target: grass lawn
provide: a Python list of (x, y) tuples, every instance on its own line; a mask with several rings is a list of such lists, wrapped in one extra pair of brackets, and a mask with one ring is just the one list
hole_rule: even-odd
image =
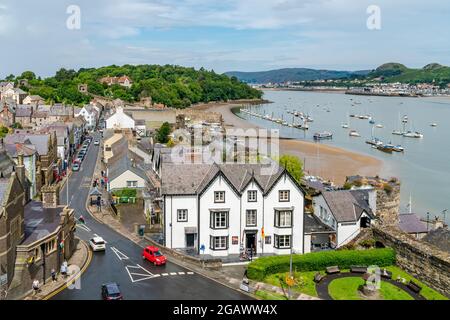
[[(362, 300), (362, 299), (358, 292), (359, 287), (364, 284), (364, 280), (359, 277), (348, 277), (334, 280), (330, 283), (329, 288), (329, 292), (331, 296), (334, 300)], [(393, 285), (387, 282), (383, 281), (381, 283), (380, 293), (381, 297), (385, 300), (413, 300), (413, 297), (404, 291)]]
[(358, 293), (358, 287), (364, 284), (364, 280), (360, 277), (348, 277), (346, 278), (336, 279), (331, 282), (328, 288), (329, 293), (331, 297), (335, 300), (362, 300)]
[(256, 296), (264, 300), (286, 300), (288, 299), (284, 296), (279, 294), (268, 292), (263, 290), (259, 290), (255, 292), (255, 294)]
[(447, 300), (449, 299), (438, 292), (430, 288), (404, 271), (398, 267), (396, 266), (390, 266), (385, 268), (393, 273), (392, 279), (396, 279), (398, 275), (399, 276), (406, 279), (407, 281), (412, 280), (418, 284), (422, 287), (420, 294), (423, 296), (428, 300)]
[[(294, 277), (297, 285), (293, 286), (292, 290), (299, 293), (303, 293), (312, 296), (317, 297), (316, 287), (314, 281), (314, 276), (317, 272), (315, 270), (311, 272), (295, 272)], [(265, 278), (264, 282), (280, 287), (282, 286), (286, 288), (285, 280), (287, 273), (278, 273), (276, 274), (272, 274)], [(280, 278), (282, 282), (282, 285), (280, 283)], [(320, 273), (325, 274), (324, 271)]]

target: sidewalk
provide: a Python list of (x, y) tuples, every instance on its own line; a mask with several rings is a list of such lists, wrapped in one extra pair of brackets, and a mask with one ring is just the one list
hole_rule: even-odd
[(46, 284), (41, 286), (37, 295), (32, 292), (23, 300), (46, 300), (50, 298), (54, 295), (61, 291), (67, 286), (76, 285), (76, 281), (81, 275), (81, 274), (90, 262), (90, 250), (85, 242), (77, 238), (78, 242), (76, 249), (72, 256), (68, 261), (68, 272), (69, 276), (65, 278), (59, 274), (59, 270), (58, 269), (57, 280), (58, 281), (54, 282), (50, 279), (46, 280)]

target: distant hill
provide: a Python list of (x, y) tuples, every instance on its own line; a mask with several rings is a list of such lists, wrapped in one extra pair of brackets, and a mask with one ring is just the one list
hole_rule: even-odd
[(383, 81), (387, 82), (418, 83), (435, 83), (441, 85), (445, 85), (450, 83), (450, 67), (444, 66), (437, 63), (431, 63), (419, 69), (409, 68), (402, 64), (398, 63), (387, 63), (378, 67), (367, 75), (368, 79), (381, 78)]
[(303, 68), (285, 68), (281, 69), (258, 72), (244, 72), (236, 71), (226, 72), (225, 74), (231, 77), (235, 77), (240, 80), (247, 83), (278, 83), (290, 81), (292, 82), (299, 81), (321, 80), (338, 79), (349, 78), (359, 76), (366, 76), (371, 70), (355, 71), (356, 72), (348, 71), (322, 70)]

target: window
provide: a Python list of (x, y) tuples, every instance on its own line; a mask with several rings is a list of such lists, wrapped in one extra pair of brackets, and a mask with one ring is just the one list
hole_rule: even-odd
[(287, 228), (292, 226), (292, 211), (285, 210), (281, 211), (276, 210), (275, 213), (275, 227), (283, 228)]
[(279, 201), (282, 202), (289, 202), (290, 196), (290, 191), (288, 190), (280, 190), (279, 193)]
[(211, 216), (210, 227), (213, 229), (224, 229), (228, 228), (228, 212), (226, 211), (214, 211), (216, 212), (211, 212)]
[(270, 244), (272, 243), (271, 238), (271, 236), (265, 236), (264, 240), (265, 238), (265, 244), (271, 245)]
[(246, 226), (249, 227), (256, 227), (257, 225), (257, 211), (255, 210), (247, 210), (246, 213)]
[(178, 209), (177, 212), (177, 221), (180, 222), (187, 222), (188, 220), (188, 210), (186, 209)]
[(137, 181), (127, 181), (127, 187), (130, 188), (136, 188), (138, 183)]
[(257, 191), (253, 190), (249, 190), (248, 193), (248, 202), (256, 202), (257, 200)]
[(214, 194), (214, 202), (217, 203), (221, 203), (225, 202), (225, 191), (215, 191)]
[(289, 235), (274, 235), (275, 244), (274, 242), (274, 244), (275, 248), (282, 249), (291, 248), (291, 236)]
[(211, 236), (210, 239), (210, 249), (215, 250), (227, 250), (228, 248), (228, 236), (223, 236), (215, 237)]

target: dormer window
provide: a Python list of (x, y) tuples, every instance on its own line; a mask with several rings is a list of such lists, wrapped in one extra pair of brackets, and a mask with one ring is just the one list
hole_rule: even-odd
[(247, 194), (248, 196), (248, 202), (257, 202), (257, 191), (255, 190), (249, 190)]

